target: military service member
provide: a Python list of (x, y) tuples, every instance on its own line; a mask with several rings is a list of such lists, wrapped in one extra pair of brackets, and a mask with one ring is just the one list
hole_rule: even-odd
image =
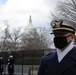
[(62, 19), (56, 19), (52, 21), (51, 24), (53, 33), (51, 34), (54, 34), (54, 44), (57, 49), (57, 50), (53, 52), (48, 55), (42, 57), (41, 60), (38, 72), (38, 75), (76, 75), (76, 49), (73, 43), (73, 42), (75, 38), (76, 24), (76, 22), (70, 20)]
[(13, 75), (14, 73), (14, 59), (12, 55), (11, 54), (8, 58), (8, 71), (9, 75)]
[(0, 75), (2, 75), (3, 71), (3, 57), (0, 57)]

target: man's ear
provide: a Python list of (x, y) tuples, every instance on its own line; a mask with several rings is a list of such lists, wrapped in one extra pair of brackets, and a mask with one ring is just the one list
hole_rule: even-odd
[(76, 39), (76, 38), (75, 34), (72, 34), (72, 39)]

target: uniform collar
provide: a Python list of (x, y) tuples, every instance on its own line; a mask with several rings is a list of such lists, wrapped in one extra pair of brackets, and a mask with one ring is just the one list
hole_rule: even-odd
[(52, 75), (62, 75), (62, 73), (68, 70), (70, 70), (68, 69), (76, 65), (76, 47), (73, 47), (72, 50), (71, 49), (63, 59), (62, 61), (61, 59), (61, 61), (57, 66)]
[(68, 52), (74, 47), (73, 42), (71, 42), (69, 46), (63, 51), (62, 51), (59, 49), (57, 49), (58, 61), (61, 62), (61, 61)]

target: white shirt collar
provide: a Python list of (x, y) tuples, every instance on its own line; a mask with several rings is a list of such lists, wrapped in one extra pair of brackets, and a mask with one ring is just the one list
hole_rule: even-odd
[(71, 44), (63, 51), (62, 51), (58, 49), (57, 49), (58, 61), (60, 62), (69, 51), (74, 47), (73, 42), (71, 42)]

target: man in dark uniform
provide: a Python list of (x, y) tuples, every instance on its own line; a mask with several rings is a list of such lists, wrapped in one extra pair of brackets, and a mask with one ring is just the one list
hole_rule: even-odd
[(56, 19), (52, 21), (51, 24), (53, 33), (51, 34), (54, 34), (54, 44), (57, 49), (57, 50), (53, 52), (48, 55), (42, 57), (41, 60), (38, 72), (38, 75), (76, 75), (76, 49), (73, 43), (73, 42), (75, 38), (76, 24), (76, 22), (70, 20), (62, 19)]
[(0, 57), (0, 75), (2, 75), (3, 71), (3, 57)]
[(8, 59), (8, 71), (9, 75), (13, 75), (14, 73), (14, 59), (12, 55), (10, 55)]

